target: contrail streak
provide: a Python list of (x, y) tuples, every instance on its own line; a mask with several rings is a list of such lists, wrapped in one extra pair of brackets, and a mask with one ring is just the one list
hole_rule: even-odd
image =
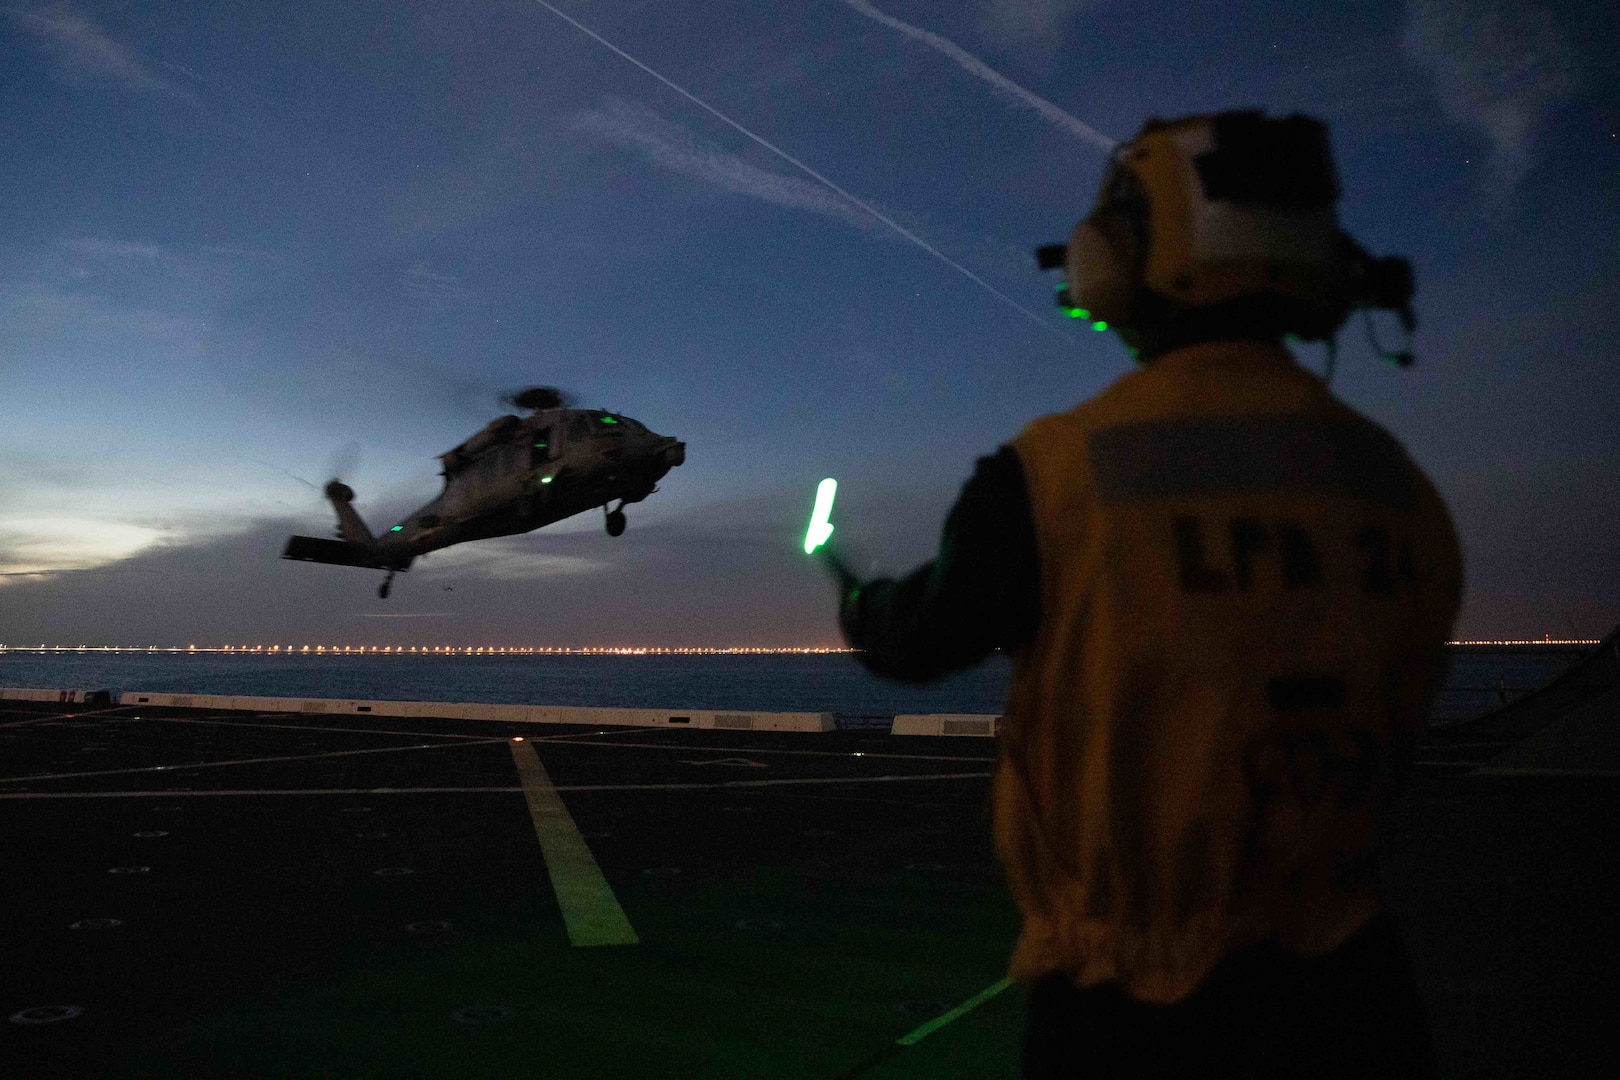
[(1054, 104), (1015, 83), (948, 39), (904, 22), (880, 11), (863, 0), (842, 0), (845, 4), (866, 17), (927, 45), (951, 59), (971, 74), (988, 83), (997, 90), (1032, 110), (1058, 128), (1104, 150), (1114, 150), (1117, 141), (1083, 122)]
[(1039, 326), (1073, 343), (1072, 337), (998, 289), (915, 234), (809, 166), (640, 61), (567, 14), (544, 0), (533, 0), (536, 4), (555, 15), (623, 59), (645, 72), (730, 127), (811, 177), (876, 219), (913, 244), (930, 254)]

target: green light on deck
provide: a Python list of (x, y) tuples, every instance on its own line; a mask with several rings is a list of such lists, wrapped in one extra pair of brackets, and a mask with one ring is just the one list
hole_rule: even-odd
[(804, 550), (807, 555), (812, 554), (829, 539), (834, 530), (830, 522), (830, 517), (838, 484), (834, 478), (825, 478), (818, 485), (813, 513), (804, 541)]
[(599, 418), (601, 423), (610, 425), (618, 423), (618, 420), (610, 416), (605, 416), (605, 415)]
[(541, 478), (540, 482), (543, 484), (549, 484), (553, 482), (553, 477), (547, 476)]
[(403, 531), (404, 526), (400, 525), (396, 525), (389, 530), (392, 532), (396, 532)]
[(1072, 318), (1079, 319), (1090, 319), (1090, 312), (1086, 309), (1074, 307), (1065, 309), (1067, 315)]
[(1108, 330), (1108, 325), (1106, 321), (1100, 320), (1093, 322), (1092, 327), (1095, 331), (1102, 332)]

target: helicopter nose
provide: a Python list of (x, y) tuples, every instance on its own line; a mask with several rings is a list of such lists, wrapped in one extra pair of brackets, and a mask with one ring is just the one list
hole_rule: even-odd
[(682, 465), (685, 460), (685, 443), (678, 441), (674, 441), (665, 451), (665, 459), (671, 468)]

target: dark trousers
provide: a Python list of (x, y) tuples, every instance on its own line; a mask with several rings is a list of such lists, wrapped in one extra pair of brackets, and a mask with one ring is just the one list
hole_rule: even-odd
[(1224, 960), (1191, 996), (1167, 1007), (1133, 1001), (1112, 983), (1081, 991), (1062, 975), (1047, 976), (1031, 987), (1022, 1074), (1026, 1080), (1092, 1080), (1105, 1077), (1248, 1078), (1430, 1078), (1436, 1076), (1426, 1015), (1415, 985), (1410, 956), (1392, 919), (1380, 915), (1330, 954), (1301, 959), (1270, 943), (1253, 946)]

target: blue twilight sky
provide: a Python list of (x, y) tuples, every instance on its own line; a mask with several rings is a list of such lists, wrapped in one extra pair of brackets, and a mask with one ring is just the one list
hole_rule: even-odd
[[(1376, 362), (1358, 322), (1346, 329), (1336, 390), (1404, 441), (1450, 499), (1468, 554), (1470, 594), (1459, 632), (1469, 636), (1600, 634), (1620, 618), (1620, 396), (1614, 356), (1620, 313), (1620, 100), (1611, 56), (1620, 16), (1599, 1), (1423, 0), (1336, 5), (1118, 0), (700, 0), (687, 4), (558, 0), (560, 10), (879, 212), (881, 221), (533, 1), (311, 3), (0, 2), (0, 643), (337, 642), (510, 644), (819, 644), (837, 640), (827, 587), (795, 547), (818, 478), (839, 476), (841, 533), (871, 569), (903, 570), (930, 551), (945, 509), (974, 462), (1039, 414), (1068, 408), (1129, 369), (1118, 340), (1062, 320), (1029, 251), (1065, 235), (1091, 204), (1110, 140), (1130, 137), (1147, 117), (1247, 106), (1313, 113), (1332, 124), (1347, 229), (1375, 252), (1409, 254), (1419, 278), (1419, 367), (1403, 374)], [(438, 454), (498, 414), (500, 391), (552, 383), (688, 441), (688, 460), (610, 541), (591, 515), (537, 533), (429, 556), (380, 604), (372, 573), (278, 561), (287, 532), (327, 533), (330, 515), (313, 490), (340, 461), (373, 524), (432, 496)]]

